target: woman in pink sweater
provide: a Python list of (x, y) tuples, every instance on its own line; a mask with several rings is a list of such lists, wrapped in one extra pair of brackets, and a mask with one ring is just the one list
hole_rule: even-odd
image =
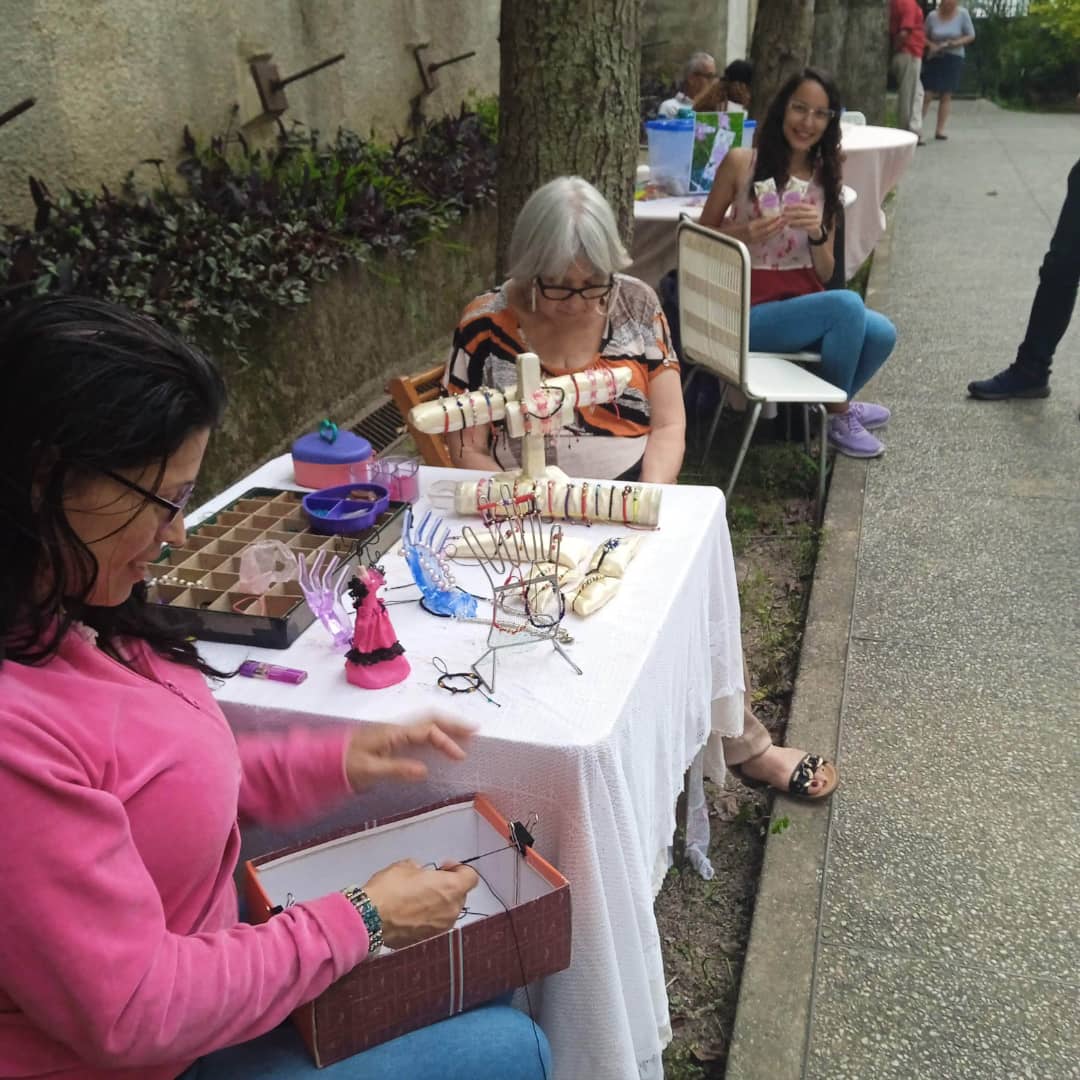
[(367, 957), (372, 939), (401, 947), (451, 927), (478, 877), (464, 865), (428, 871), (406, 861), (387, 868), (359, 888), (294, 905), (259, 927), (239, 923), (233, 877), (240, 845), (238, 818), (273, 824), (308, 818), (382, 779), (418, 780), (426, 770), (408, 751), (427, 746), (459, 759), (468, 728), (447, 719), (235, 738), (203, 680), (209, 673), (193, 642), (158, 625), (141, 581), (163, 543), (183, 540), (183, 519), (209, 435), (225, 407), (222, 380), (207, 358), (155, 325), (114, 305), (57, 297), (20, 306), (0, 324), (0, 373), (5, 391), (0, 420), (0, 562), (0, 860), (5, 888), (0, 911), (0, 1076), (81, 1080), (274, 1077), (537, 1078), (548, 1075), (547, 1041), (526, 1016), (502, 1005), (484, 1007), (383, 1045), (317, 1073), (290, 1028), (274, 1031), (290, 1013)]

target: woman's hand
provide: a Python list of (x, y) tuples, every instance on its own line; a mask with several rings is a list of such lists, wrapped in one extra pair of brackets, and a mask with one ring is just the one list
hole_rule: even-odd
[(462, 760), (466, 753), (459, 743), (469, 737), (475, 729), (443, 714), (432, 711), (408, 723), (398, 724), (367, 723), (357, 727), (350, 737), (345, 756), (345, 769), (350, 785), (358, 793), (383, 778), (417, 782), (427, 777), (428, 769), (423, 762), (408, 756), (409, 751), (431, 747), (453, 760)]
[(756, 244), (761, 243), (780, 233), (786, 224), (782, 216), (778, 215), (774, 217), (760, 217), (751, 219), (747, 224), (747, 244)]
[(384, 944), (391, 948), (402, 948), (447, 930), (457, 921), (468, 892), (478, 884), (478, 875), (470, 867), (455, 863), (445, 863), (438, 869), (424, 869), (413, 860), (402, 860), (376, 873), (363, 887), (379, 914), (382, 923)]
[(789, 226), (806, 232), (811, 238), (816, 240), (820, 238), (823, 232), (822, 213), (822, 208), (812, 203), (803, 202), (796, 204), (785, 205), (782, 211), (782, 220)]

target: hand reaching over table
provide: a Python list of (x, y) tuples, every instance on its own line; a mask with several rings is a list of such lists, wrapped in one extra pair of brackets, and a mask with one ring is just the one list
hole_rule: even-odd
[(405, 723), (395, 724), (369, 723), (357, 727), (350, 737), (345, 753), (345, 769), (348, 780), (354, 791), (360, 792), (383, 779), (415, 782), (426, 779), (429, 767), (409, 753), (432, 747), (453, 761), (464, 760), (465, 752), (461, 744), (475, 731), (472, 727), (443, 713), (432, 710)]

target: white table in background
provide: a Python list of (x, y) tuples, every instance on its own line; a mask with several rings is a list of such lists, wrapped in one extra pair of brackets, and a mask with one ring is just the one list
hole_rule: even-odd
[[(498, 663), (494, 707), (477, 694), (450, 696), (437, 688), (432, 656), (443, 657), (451, 670), (465, 670), (483, 651), (487, 627), (435, 619), (411, 603), (388, 608), (413, 670), (406, 682), (380, 691), (359, 691), (345, 681), (342, 658), (316, 623), (285, 651), (206, 643), (199, 647), (216, 666), (232, 669), (249, 656), (309, 671), (309, 678), (298, 686), (235, 677), (214, 691), (231, 723), (239, 729), (391, 719), (432, 706), (452, 709), (479, 726), (465, 763), (455, 765), (431, 758), (431, 774), (423, 785), (380, 787), (346, 810), (296, 835), (311, 835), (335, 824), (394, 813), (465, 792), (484, 791), (504, 813), (522, 819), (538, 812), (536, 846), (572, 883), (573, 959), (570, 969), (546, 979), (532, 994), (539, 1021), (552, 1042), (556, 1080), (658, 1080), (662, 1075), (661, 1050), (670, 1037), (667, 996), (653, 902), (664, 876), (684, 772), (704, 746), (719, 751), (710, 731), (732, 735), (741, 729), (742, 670), (738, 599), (723, 496), (717, 488), (665, 488), (659, 531), (641, 533), (643, 543), (616, 598), (589, 620), (568, 616), (565, 624), (576, 639), (569, 652), (586, 674), (579, 676), (546, 644), (502, 651)], [(290, 459), (282, 456), (261, 468), (190, 516), (191, 525), (253, 487), (293, 487)], [(395, 552), (384, 557), (388, 602), (416, 595), (415, 590), (392, 588), (411, 580), (404, 560)], [(467, 479), (466, 471), (421, 469), (422, 507), (433, 483)], [(626, 528), (577, 525), (567, 530), (596, 544)], [(464, 586), (481, 593), (482, 574), (475, 569), (456, 571)], [(262, 848), (287, 836), (264, 833), (245, 844)]]
[(859, 194), (858, 204), (845, 212), (845, 265), (847, 276), (852, 277), (874, 249), (885, 231), (886, 221), (881, 205), (910, 165), (916, 150), (917, 136), (911, 132), (889, 127), (841, 124), (842, 177), (845, 185), (854, 188)]
[[(701, 194), (634, 201), (634, 234), (630, 252), (634, 263), (625, 272), (644, 281), (656, 290), (662, 276), (677, 266), (677, 246), (676, 229), (680, 216), (685, 212), (694, 222), (699, 219), (708, 195)], [(846, 221), (850, 221), (857, 198), (857, 188), (845, 184), (842, 193)], [(859, 268), (847, 263), (846, 268), (850, 277)]]

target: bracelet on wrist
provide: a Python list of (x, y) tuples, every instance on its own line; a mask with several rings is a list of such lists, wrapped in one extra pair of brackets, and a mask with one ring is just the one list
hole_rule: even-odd
[(815, 247), (823, 245), (828, 240), (828, 231), (823, 223), (820, 227), (821, 230), (819, 239), (815, 239), (807, 234), (808, 242), (810, 245)]
[(360, 915), (367, 930), (369, 942), (368, 955), (375, 956), (383, 946), (383, 934), (382, 921), (377, 909), (363, 889), (359, 887), (353, 886), (341, 890)]

